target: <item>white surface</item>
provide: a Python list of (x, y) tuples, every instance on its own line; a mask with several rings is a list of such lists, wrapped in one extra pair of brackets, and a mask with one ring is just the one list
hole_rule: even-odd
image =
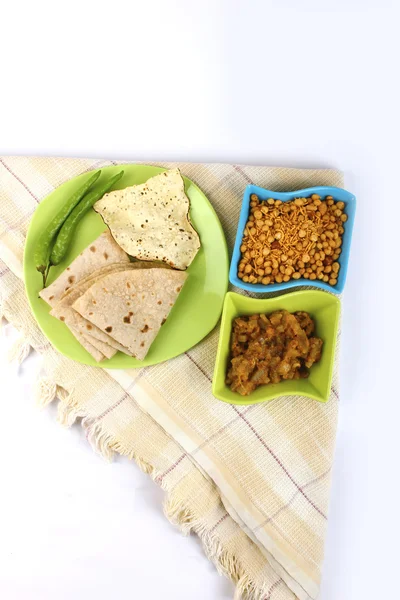
[[(397, 200), (392, 191), (396, 183), (398, 107), (399, 2), (358, 0), (200, 1), (60, 2), (57, 14), (51, 1), (9, 2), (2, 5), (0, 123), (0, 154), (72, 155), (122, 159), (216, 160), (296, 166), (336, 167), (345, 170), (346, 186), (358, 196), (358, 210), (344, 304), (341, 376), (341, 408), (321, 600), (367, 600), (399, 597), (396, 585), (399, 527), (397, 508), (398, 471), (390, 457), (399, 455), (398, 428), (400, 410), (387, 351), (383, 351), (380, 320), (384, 317), (381, 298), (389, 286), (382, 273), (390, 238)], [(121, 459), (109, 466), (91, 452), (78, 427), (66, 432), (54, 423), (54, 408), (41, 413), (33, 407), (34, 360), (29, 360), (19, 371), (0, 360), (2, 425), (0, 439), (2, 483), (0, 521), (0, 596), (10, 600), (129, 599), (219, 600), (232, 597), (232, 585), (217, 575), (194, 538), (185, 539), (161, 516), (161, 491), (133, 465)], [(388, 343), (396, 340), (388, 323)], [(0, 342), (2, 352), (8, 345), (7, 337)], [(398, 264), (388, 261), (395, 273)]]

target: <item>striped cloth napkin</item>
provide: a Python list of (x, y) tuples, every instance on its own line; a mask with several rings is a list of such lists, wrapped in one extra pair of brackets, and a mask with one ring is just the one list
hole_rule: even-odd
[[(80, 417), (88, 440), (97, 451), (109, 459), (116, 452), (130, 457), (166, 491), (165, 515), (186, 533), (195, 532), (201, 539), (206, 553), (220, 571), (234, 581), (237, 597), (258, 600), (307, 600), (317, 598), (320, 583), (338, 407), (337, 352), (330, 399), (325, 405), (303, 397), (283, 397), (261, 405), (238, 407), (217, 401), (210, 391), (219, 331), (217, 327), (204, 341), (181, 356), (157, 366), (125, 371), (107, 370), (78, 364), (59, 354), (41, 333), (29, 309), (22, 280), (22, 260), (25, 236), (30, 219), (39, 202), (58, 185), (82, 172), (115, 163), (111, 161), (56, 158), (2, 157), (0, 162), (0, 295), (2, 314), (21, 331), (21, 338), (10, 353), (21, 362), (32, 348), (42, 355), (44, 376), (38, 381), (37, 400), (42, 407), (57, 397), (59, 423), (69, 426)], [(233, 244), (244, 187), (251, 182), (278, 191), (299, 189), (313, 185), (343, 186), (342, 173), (332, 170), (307, 170), (216, 164), (163, 163), (166, 168), (177, 166), (205, 192), (219, 215), (230, 249)]]

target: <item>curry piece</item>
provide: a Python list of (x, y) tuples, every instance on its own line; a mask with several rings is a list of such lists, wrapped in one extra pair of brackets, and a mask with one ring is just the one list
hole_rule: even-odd
[(320, 360), (322, 351), (323, 340), (314, 336), (315, 324), (307, 312), (300, 311), (292, 314), (285, 310), (279, 310), (268, 315), (258, 314), (236, 318), (233, 325), (231, 341), (231, 356), (226, 381), (231, 390), (243, 396), (247, 396), (259, 386), (271, 383), (278, 383), (283, 380), (307, 378), (312, 365)]

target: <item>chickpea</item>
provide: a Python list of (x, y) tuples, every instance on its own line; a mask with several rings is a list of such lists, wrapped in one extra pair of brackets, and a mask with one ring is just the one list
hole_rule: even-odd
[(272, 243), (276, 240), (275, 239), (274, 237), (270, 235), (267, 239), (268, 243)]
[(262, 219), (263, 215), (263, 214), (260, 210), (256, 210), (254, 213), (254, 215), (255, 219), (259, 220)]
[(304, 262), (300, 260), (298, 261), (297, 262), (297, 266), (301, 268), (304, 268)]
[(329, 280), (329, 279), (328, 275), (324, 275), (323, 277), (323, 281), (326, 282), (330, 281)]
[(341, 225), (338, 230), (339, 234), (343, 234), (344, 233), (344, 229)]
[(322, 260), (322, 262), (325, 258), (325, 253), (326, 252), (322, 251), (320, 253), (320, 260)]
[(334, 214), (336, 217), (340, 217), (342, 215), (342, 211), (340, 209), (336, 209), (334, 212)]
[(327, 274), (331, 273), (332, 269), (332, 266), (330, 265), (328, 265), (324, 267), (324, 272)]
[(308, 245), (308, 244), (307, 240), (303, 240), (302, 245), (302, 247), (303, 249), (307, 247)]
[(279, 269), (282, 274), (286, 273), (285, 272), (285, 267), (282, 265), (280, 265)]
[(334, 262), (332, 265), (332, 269), (335, 273), (339, 273), (338, 272), (340, 268), (340, 266), (338, 262)]
[(294, 272), (292, 276), (292, 278), (296, 280), (300, 279), (301, 275), (300, 272)]
[(282, 236), (281, 232), (278, 231), (275, 235), (275, 239), (278, 240), (280, 240)]
[(332, 278), (330, 279), (329, 280), (329, 284), (333, 286), (334, 285), (336, 285), (337, 281), (337, 279), (336, 278)]
[(313, 201), (315, 206), (317, 206), (317, 207), (321, 205), (321, 201), (320, 199), (316, 199)]
[(250, 253), (250, 257), (252, 258), (256, 258), (257, 254), (255, 250), (252, 250)]
[(260, 276), (264, 276), (264, 273), (265, 275), (264, 269), (260, 268), (258, 269), (257, 270), (257, 274)]
[(268, 219), (268, 220), (265, 221), (265, 223), (268, 227), (272, 227), (273, 226), (273, 222), (272, 221)]
[(343, 210), (345, 206), (344, 202), (340, 201), (336, 203), (337, 210), (338, 209), (339, 209), (343, 211)]
[(263, 277), (262, 280), (262, 284), (267, 285), (270, 283), (271, 279), (271, 278), (267, 276), (268, 277)]
[(256, 220), (256, 222), (255, 223), (257, 227), (261, 229), (263, 227), (264, 223), (264, 221), (262, 220)]
[(267, 198), (267, 202), (269, 205), (273, 205), (275, 204), (275, 200), (271, 198), (269, 198), (268, 200)]
[(277, 269), (279, 265), (278, 266), (278, 261), (275, 259), (272, 260), (272, 265), (273, 269)]
[(263, 263), (263, 259), (262, 257), (258, 257), (256, 260), (256, 264), (258, 265), (262, 265)]
[(248, 274), (252, 272), (252, 268), (250, 264), (247, 264), (245, 267), (244, 271), (247, 275)]
[(281, 262), (286, 262), (288, 260), (288, 256), (284, 254), (282, 254), (281, 257)]
[(296, 245), (296, 249), (299, 251), (300, 251), (304, 248), (303, 247), (302, 243), (298, 242)]
[(332, 197), (327, 197), (326, 202), (327, 205), (330, 206), (334, 205), (334, 201)]
[(310, 236), (311, 241), (316, 242), (317, 242), (318, 238), (318, 235), (314, 233)]
[(275, 206), (279, 206), (283, 203), (282, 202), (281, 200), (275, 200)]
[(301, 207), (299, 206), (303, 206), (304, 202), (302, 198), (296, 198), (294, 201), (294, 203), (295, 205)]
[(292, 273), (293, 269), (290, 267), (286, 267), (285, 272), (284, 270), (285, 274), (286, 275), (290, 276)]
[(252, 227), (250, 230), (251, 235), (254, 235), (252, 236), (256, 235), (257, 231), (255, 227)]
[(249, 259), (251, 258), (250, 253), (250, 252), (251, 251), (247, 250), (244, 255), (245, 257), (245, 258)]
[(323, 246), (322, 243), (318, 242), (320, 243), (317, 243), (317, 248), (320, 250), (322, 250)]
[(313, 194), (312, 193), (311, 198), (313, 201), (318, 200), (320, 200), (320, 196), (317, 194)]
[(258, 196), (257, 195), (253, 193), (252, 195), (251, 193), (250, 199), (251, 201), (255, 201), (258, 202), (259, 200)]
[(310, 260), (310, 256), (308, 254), (304, 254), (302, 257), (302, 261), (305, 263), (308, 263)]
[(249, 278), (246, 274), (244, 277), (243, 275), (243, 282), (247, 283), (249, 282)]
[(260, 242), (264, 242), (266, 239), (266, 235), (262, 233), (259, 237)]
[(288, 256), (291, 257), (294, 255), (294, 252), (291, 248), (288, 252)]
[(249, 278), (249, 282), (254, 283), (256, 281), (256, 277), (254, 275), (250, 275)]
[(238, 277), (241, 279), (245, 278), (244, 277), (243, 272), (238, 272)]
[(310, 258), (310, 264), (314, 264), (316, 262), (314, 257), (312, 255)]
[(303, 276), (305, 279), (309, 279), (310, 278), (310, 274), (307, 272), (306, 271), (303, 275)]
[(271, 251), (269, 248), (263, 248), (262, 253), (264, 257), (269, 255)]
[(322, 203), (318, 206), (318, 210), (322, 216), (326, 216), (325, 215), (327, 211), (327, 204), (324, 202), (320, 202)]
[(347, 221), (347, 217), (348, 218), (346, 214), (343, 213), (340, 218), (343, 223)]
[(270, 275), (272, 272), (272, 270), (270, 266), (268, 266), (264, 269), (265, 275)]
[(299, 271), (299, 272), (302, 276), (305, 272), (305, 269), (303, 268), (302, 267)]
[(321, 273), (317, 273), (317, 278), (318, 280), (322, 280), (324, 276), (323, 273), (319, 272)]
[(306, 232), (302, 229), (298, 232), (300, 233), (298, 234), (300, 238), (304, 238), (306, 236)]
[(239, 272), (244, 271), (245, 265), (242, 261), (239, 265)]
[(278, 283), (282, 283), (283, 279), (282, 275), (280, 274), (279, 274), (275, 276), (275, 281)]
[(314, 280), (316, 279), (316, 275), (315, 273), (311, 273), (309, 278), (311, 279), (309, 280)]

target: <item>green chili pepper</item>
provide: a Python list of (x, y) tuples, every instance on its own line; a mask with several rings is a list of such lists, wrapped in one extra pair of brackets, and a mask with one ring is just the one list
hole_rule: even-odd
[(104, 194), (110, 190), (118, 180), (122, 178), (124, 171), (121, 171), (103, 184), (100, 188), (93, 190), (85, 196), (82, 200), (74, 209), (64, 223), (59, 232), (51, 254), (50, 263), (52, 265), (57, 265), (62, 261), (65, 256), (72, 239), (73, 234), (78, 223), (87, 211), (93, 206), (95, 202), (102, 198)]
[(34, 256), (34, 260), (36, 268), (43, 276), (43, 285), (45, 285), (49, 265), (48, 264), (51, 245), (56, 235), (71, 212), (82, 198), (97, 180), (100, 175), (101, 171), (97, 171), (76, 191), (62, 207), (40, 236), (35, 249)]

